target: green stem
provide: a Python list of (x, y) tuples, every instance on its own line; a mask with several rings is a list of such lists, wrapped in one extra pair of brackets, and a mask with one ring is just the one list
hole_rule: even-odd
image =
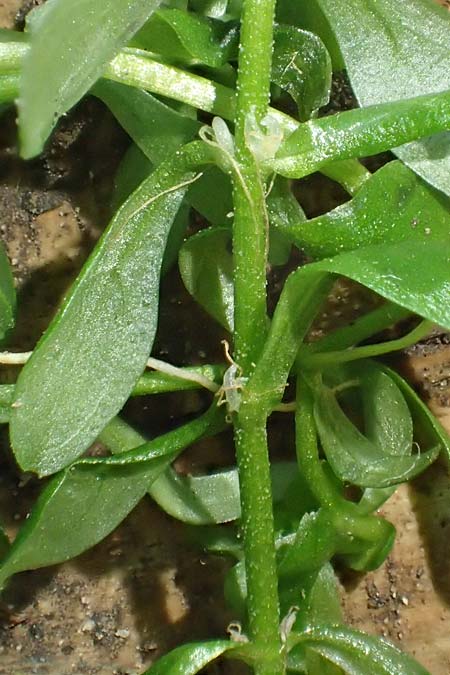
[(235, 438), (241, 500), (241, 520), (244, 545), (247, 588), (247, 605), (251, 638), (260, 654), (259, 664), (255, 665), (255, 674), (260, 675), (283, 675), (284, 671), (281, 655), (281, 644), (279, 630), (279, 620), (278, 581), (277, 576), (271, 486), (266, 431), (266, 416), (257, 410), (242, 406), (235, 424)]
[[(246, 128), (250, 121), (257, 127), (267, 112), (269, 99), (275, 0), (244, 0), (242, 20), (235, 123), (236, 127), (236, 158), (240, 174), (233, 174), (234, 200), (233, 249), (234, 257), (235, 316), (234, 346), (237, 361), (246, 376), (250, 374), (262, 350), (268, 330), (266, 300), (267, 233), (268, 224), (264, 185), (257, 163), (246, 142)], [(270, 471), (266, 432), (266, 412), (249, 400), (243, 403), (235, 419), (235, 439), (241, 498), (242, 526), (245, 556), (250, 636), (260, 656), (255, 667), (255, 675), (281, 675), (285, 672), (279, 628), (279, 608)]]
[(299, 361), (302, 367), (309, 370), (314, 369), (318, 370), (341, 363), (344, 363), (365, 358), (371, 358), (410, 347), (428, 335), (433, 325), (432, 321), (424, 320), (419, 325), (406, 335), (401, 338), (382, 343), (358, 347), (345, 351), (335, 351), (313, 354), (309, 356), (300, 356)]
[(354, 320), (351, 324), (334, 330), (324, 337), (312, 343), (302, 345), (300, 352), (301, 359), (314, 353), (321, 352), (326, 352), (346, 349), (352, 347), (386, 329), (398, 322), (413, 315), (411, 311), (398, 305), (386, 301), (384, 304)]
[(358, 160), (348, 159), (330, 163), (321, 168), (321, 173), (339, 184), (353, 197), (372, 175)]
[(258, 165), (247, 144), (246, 133), (250, 124), (257, 128), (268, 111), (273, 43), (273, 28), (275, 0), (245, 0), (242, 14), (235, 124), (236, 154), (241, 176), (234, 179), (234, 215), (233, 238), (235, 301), (235, 350), (237, 361), (246, 374), (251, 370), (261, 351), (267, 332), (266, 287), (266, 273), (268, 242), (268, 219), (265, 201), (265, 189)]
[[(139, 396), (192, 390), (201, 388), (201, 384), (191, 380), (178, 377), (161, 372), (145, 372), (139, 379), (130, 395), (134, 397)], [(218, 384), (222, 381), (223, 375), (225, 371), (225, 367), (220, 365), (204, 365), (204, 366), (180, 368), (180, 376), (184, 370), (187, 374), (194, 373), (206, 378)]]

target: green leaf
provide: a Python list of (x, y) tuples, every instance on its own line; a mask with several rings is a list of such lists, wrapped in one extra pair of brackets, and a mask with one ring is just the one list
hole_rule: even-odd
[(215, 227), (204, 230), (189, 238), (181, 248), (179, 258), (179, 267), (181, 276), (185, 286), (194, 299), (205, 308), (208, 313), (230, 332), (233, 330), (234, 310), (233, 262), (231, 253), (229, 249), (231, 244), (231, 234), (228, 228)]
[(199, 672), (206, 666), (224, 653), (234, 650), (238, 648), (243, 649), (242, 645), (225, 640), (215, 640), (189, 644), (178, 647), (159, 660), (141, 675), (194, 675)]
[(29, 517), (24, 524), (0, 568), (0, 587), (12, 575), (20, 571), (52, 565), (73, 558), (102, 540), (108, 534), (123, 520), (145, 494), (149, 487), (168, 466), (182, 449), (200, 438), (216, 433), (223, 428), (222, 416), (213, 410), (192, 422), (116, 457), (83, 459), (64, 470), (52, 479), (41, 494)]
[[(327, 458), (334, 472), (341, 480), (365, 487), (381, 488), (407, 481), (421, 472), (436, 459), (439, 448), (434, 448), (418, 455), (408, 456), (379, 447), (362, 434), (348, 418), (340, 407), (332, 390), (324, 386), (315, 389), (315, 397), (314, 414), (321, 443)], [(397, 419), (403, 415), (399, 410), (392, 410), (392, 422), (397, 423)], [(388, 431), (392, 436), (396, 434), (395, 426)]]
[[(330, 47), (327, 36), (332, 31), (340, 49), (355, 94), (361, 106), (366, 106), (450, 89), (450, 52), (448, 48), (448, 36), (450, 28), (450, 16), (447, 10), (430, 0), (415, 0), (411, 2), (399, 3), (394, 0), (377, 0), (369, 3), (365, 0), (314, 0), (308, 4), (313, 14), (319, 11), (328, 25), (321, 34), (326, 44)], [(417, 173), (435, 187), (450, 195), (450, 133), (444, 133), (397, 149), (396, 154)], [(300, 20), (303, 9), (295, 13)], [(414, 43), (413, 49), (411, 43), (412, 35)]]
[[(294, 626), (294, 631), (302, 631), (311, 626), (330, 625), (340, 625), (343, 620), (336, 575), (330, 563), (323, 566), (314, 580), (310, 588), (303, 592), (295, 602), (299, 608)], [(308, 675), (342, 675), (342, 670), (318, 654), (306, 648), (305, 653), (305, 669)]]
[[(387, 372), (376, 362), (361, 362), (349, 370), (357, 377), (360, 377), (365, 423), (365, 435), (381, 449), (385, 449), (391, 454), (408, 455), (413, 444), (413, 420), (407, 403), (401, 390)], [(387, 488), (377, 489), (370, 488), (365, 490), (359, 502), (359, 508), (366, 512), (372, 512), (381, 506), (395, 491), (396, 486)], [(427, 447), (436, 447), (437, 442), (427, 443)]]
[[(312, 628), (302, 634), (292, 635), (292, 641), (296, 641), (300, 647), (311, 649), (341, 668), (349, 675), (400, 675), (430, 675), (427, 670), (409, 656), (381, 638), (377, 638), (345, 627), (323, 626), (316, 628)], [(288, 667), (291, 660), (295, 665), (296, 657), (296, 646), (288, 658)]]
[(14, 325), (15, 321), (16, 303), (16, 297), (14, 283), (8, 258), (2, 244), (0, 242), (0, 342)]
[(308, 274), (318, 270), (325, 270), (348, 277), (366, 286), (382, 296), (444, 327), (450, 328), (450, 294), (449, 271), (450, 257), (449, 236), (440, 241), (428, 239), (426, 233), (422, 240), (415, 240), (369, 246), (311, 265)]
[(213, 225), (224, 226), (229, 220), (230, 216), (233, 212), (233, 206), (230, 177), (217, 167), (212, 167), (204, 172), (200, 180), (193, 184), (189, 191), (188, 197), (189, 203)]
[(338, 548), (338, 535), (334, 527), (329, 511), (325, 509), (319, 509), (319, 511), (304, 515), (295, 534), (295, 541), (285, 546), (278, 568), (280, 577), (295, 579), (297, 575), (307, 573), (318, 570), (332, 558)]
[(148, 50), (159, 55), (172, 62), (177, 62), (190, 65), (203, 64), (212, 68), (218, 68), (232, 58), (237, 56), (238, 38), (238, 31), (236, 23), (228, 24), (177, 9), (161, 9), (153, 14), (151, 18), (134, 37), (131, 42), (131, 46)]
[(185, 154), (178, 153), (175, 159), (164, 164), (138, 188), (117, 213), (88, 260), (65, 301), (18, 378), (10, 427), (12, 445), (19, 465), (25, 470), (35, 471), (40, 475), (48, 475), (66, 466), (83, 452), (126, 401), (149, 356), (157, 324), (160, 269), (167, 237), (189, 183), (195, 178)]
[[(196, 136), (201, 125), (196, 121), (167, 106), (150, 94), (142, 90), (106, 80), (100, 80), (93, 89), (93, 93), (105, 103), (134, 142), (156, 167), (169, 154), (176, 151), (179, 147)], [(197, 210), (212, 224), (223, 225), (227, 220), (227, 214), (233, 210), (230, 178), (216, 167), (210, 167), (203, 175), (189, 190), (188, 201)]]
[[(186, 523), (193, 525), (217, 524), (238, 519), (241, 514), (239, 483), (237, 469), (233, 468), (202, 476), (185, 476), (179, 474), (169, 467), (149, 488), (149, 494), (168, 514)], [(144, 443), (145, 439), (120, 418), (114, 418), (101, 433), (100, 439), (114, 454), (121, 453)], [(301, 490), (301, 496), (296, 495), (299, 503), (308, 498), (304, 493), (306, 489), (302, 482), (298, 486), (297, 473), (292, 471), (294, 464), (278, 462), (271, 465), (272, 491), (274, 503), (282, 502), (288, 494), (292, 500), (291, 489)]]
[(329, 54), (320, 38), (312, 33), (304, 31), (292, 26), (276, 26), (274, 30), (274, 49), (272, 67), (272, 81), (289, 93), (297, 104), (300, 121), (307, 120), (316, 113), (318, 109), (328, 103), (331, 86), (331, 62)]
[(149, 176), (153, 169), (153, 164), (135, 143), (131, 143), (122, 160), (116, 173), (114, 181), (114, 191), (112, 200), (111, 211), (114, 213), (144, 180)]
[(140, 89), (115, 82), (102, 79), (97, 82), (91, 91), (106, 104), (121, 125), (141, 150), (156, 167), (183, 145), (194, 138), (198, 132), (200, 125), (197, 121), (183, 115), (163, 103), (150, 94)]
[(372, 155), (389, 150), (401, 144), (447, 129), (450, 125), (450, 94), (447, 90), (441, 93), (426, 95), (347, 111), (307, 122), (294, 131), (281, 146), (276, 158), (271, 164), (271, 169), (287, 177), (300, 178), (318, 170), (329, 162)]
[(427, 186), (409, 169), (398, 160), (387, 164), (376, 172), (371, 178), (364, 183), (354, 198), (323, 215), (305, 222), (304, 219), (292, 220), (275, 220), (274, 225), (293, 240), (298, 247), (304, 249), (310, 256), (319, 257), (331, 256), (342, 252), (373, 244), (404, 241), (408, 239), (443, 238), (449, 237), (450, 229), (449, 206), (444, 199)]
[(415, 435), (419, 443), (426, 444), (430, 446), (438, 445), (440, 449), (442, 457), (444, 458), (448, 468), (450, 468), (450, 438), (448, 433), (433, 414), (428, 407), (407, 382), (396, 372), (382, 364), (381, 367), (397, 385), (401, 391), (408, 405), (413, 418)]
[(19, 124), (21, 144), (21, 153), (24, 158), (31, 158), (40, 153), (45, 142), (59, 117), (70, 109), (88, 90), (100, 76), (107, 63), (132, 36), (158, 6), (158, 0), (80, 0), (73, 2), (69, 0), (50, 0), (30, 19), (28, 27), (31, 37), (31, 48), (23, 63), (23, 74), (19, 104)]
[(364, 414), (364, 430), (365, 436), (382, 450), (390, 454), (400, 456), (409, 454), (412, 446), (413, 438), (413, 427), (411, 414), (406, 401), (401, 391), (393, 379), (375, 363), (365, 361), (352, 369), (356, 376), (360, 378), (362, 399)]
[(297, 200), (293, 194), (288, 180), (278, 175), (267, 198), (267, 208), (270, 222), (269, 241), (269, 262), (273, 265), (282, 265), (286, 264), (290, 256), (293, 241), (295, 241), (295, 236), (292, 235), (299, 223), (306, 221), (306, 216)]
[(0, 385), (0, 424), (9, 423), (10, 416), (11, 412), (11, 405), (13, 400), (14, 392), (14, 385)]

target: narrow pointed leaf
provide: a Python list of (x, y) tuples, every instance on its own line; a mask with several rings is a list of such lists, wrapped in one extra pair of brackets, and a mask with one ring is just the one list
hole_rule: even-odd
[(275, 26), (274, 33), (274, 50), (272, 66), (272, 81), (289, 93), (297, 104), (300, 120), (306, 121), (321, 107), (328, 103), (331, 86), (331, 59), (321, 39), (312, 33), (290, 26)]
[(355, 368), (355, 373), (359, 373), (361, 377), (361, 391), (364, 413), (364, 432), (366, 437), (386, 453), (400, 456), (410, 454), (413, 440), (413, 426), (411, 414), (406, 401), (396, 382), (384, 371), (378, 367), (376, 363), (366, 362)]
[[(323, 22), (320, 33), (326, 44), (332, 49), (334, 39), (338, 44), (352, 87), (361, 107), (450, 89), (450, 52), (448, 48), (448, 36), (450, 28), (450, 15), (448, 10), (429, 0), (399, 3), (394, 0), (379, 0), (369, 3), (365, 0), (312, 0), (308, 5), (307, 14), (322, 14)], [(445, 132), (396, 149), (396, 154), (430, 184), (450, 195), (450, 134)], [(301, 26), (303, 9), (288, 0), (283, 1), (289, 11), (296, 15)], [(328, 39), (331, 31), (333, 38), (331, 45)]]
[(179, 269), (184, 284), (189, 292), (206, 310), (213, 317), (231, 333), (233, 329), (234, 302), (233, 261), (229, 249), (231, 241), (231, 234), (229, 228), (219, 228), (215, 227), (201, 231), (187, 240), (181, 249), (179, 257)]
[(431, 446), (435, 445), (439, 446), (442, 456), (450, 470), (450, 436), (446, 430), (424, 402), (406, 381), (396, 372), (384, 365), (381, 367), (397, 385), (401, 391), (407, 402), (413, 418), (416, 436), (419, 442), (426, 443)]
[(92, 92), (106, 104), (121, 125), (145, 155), (157, 166), (180, 147), (195, 137), (201, 125), (197, 121), (181, 114), (163, 103), (150, 94), (142, 90), (112, 81), (102, 79), (97, 82)]
[(117, 213), (87, 262), (65, 301), (18, 378), (10, 427), (12, 445), (18, 462), (23, 469), (47, 475), (61, 469), (79, 456), (94, 440), (104, 426), (122, 407), (144, 367), (150, 352), (157, 324), (160, 269), (168, 234), (189, 183), (195, 177), (182, 154), (162, 166), (137, 189)]
[(276, 158), (271, 164), (272, 169), (286, 177), (299, 178), (318, 170), (329, 162), (372, 155), (389, 150), (400, 144), (420, 138), (448, 129), (450, 125), (450, 90), (441, 93), (425, 95), (413, 98), (346, 111), (305, 123), (290, 135), (281, 147)]
[(13, 278), (9, 261), (3, 246), (0, 242), (0, 342), (4, 338), (7, 333), (13, 326), (15, 321), (16, 301), (16, 297)]
[(170, 9), (162, 9), (156, 12), (134, 37), (131, 43), (132, 46), (148, 50), (161, 55), (173, 62), (178, 62), (191, 65), (198, 64), (203, 64), (212, 68), (218, 68), (233, 57), (237, 58), (238, 38), (238, 30), (235, 23), (227, 24), (174, 8)]
[(158, 0), (84, 0), (49, 0), (29, 22), (31, 38), (31, 49), (24, 61), (19, 108), (19, 122), (22, 157), (29, 158), (39, 153), (59, 117), (72, 107), (88, 90), (100, 76), (108, 61), (123, 47), (159, 4)]
[(327, 458), (333, 470), (340, 479), (359, 486), (381, 488), (407, 481), (422, 471), (436, 459), (439, 449), (435, 448), (414, 456), (398, 456), (376, 446), (357, 429), (347, 417), (339, 405), (333, 392), (324, 386), (315, 395), (314, 415), (322, 445)]
[(119, 456), (106, 458), (88, 458), (80, 460), (54, 477), (43, 491), (0, 567), (0, 586), (13, 574), (25, 570), (47, 566), (73, 558), (99, 542), (123, 520), (145, 494), (149, 487), (168, 466), (180, 451), (203, 436), (216, 433), (223, 428), (222, 416), (213, 410), (192, 422), (142, 445)]
[[(351, 675), (409, 675), (430, 675), (426, 669), (409, 656), (385, 640), (343, 627), (328, 627), (313, 628), (296, 637), (300, 646), (312, 649), (343, 669), (344, 673)], [(291, 658), (295, 660), (295, 648)]]
[(303, 219), (285, 221), (278, 219), (274, 221), (274, 225), (292, 239), (296, 245), (315, 257), (331, 256), (349, 250), (373, 244), (404, 241), (408, 239), (441, 238), (448, 237), (450, 232), (450, 220), (449, 205), (444, 198), (430, 188), (408, 168), (399, 161), (389, 163), (380, 169), (368, 180), (362, 186), (354, 198), (323, 215), (307, 221)]
[[(156, 166), (170, 154), (197, 135), (201, 125), (196, 120), (186, 116), (166, 105), (145, 91), (107, 80), (100, 80), (93, 89), (93, 93), (104, 101), (124, 129), (149, 160)], [(188, 202), (213, 225), (224, 225), (227, 221), (227, 214), (233, 210), (230, 178), (215, 166), (207, 169), (201, 178), (189, 189)]]
[(226, 640), (213, 640), (215, 641), (188, 644), (180, 646), (159, 660), (141, 675), (194, 675), (200, 672), (204, 667), (223, 654), (232, 650), (237, 650), (238, 644)]

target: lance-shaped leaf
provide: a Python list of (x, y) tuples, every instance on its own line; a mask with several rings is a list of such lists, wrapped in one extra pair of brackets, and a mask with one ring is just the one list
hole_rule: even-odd
[(323, 215), (307, 221), (300, 218), (295, 221), (291, 220), (275, 219), (274, 225), (292, 239), (296, 245), (315, 257), (331, 256), (345, 251), (372, 244), (403, 241), (408, 239), (445, 238), (450, 232), (450, 220), (449, 205), (444, 197), (430, 188), (399, 160), (387, 164), (366, 181), (354, 198)]
[(237, 58), (237, 52), (239, 35), (237, 26), (235, 22), (228, 24), (174, 8), (158, 10), (133, 38), (131, 46), (145, 49), (163, 56), (170, 61), (183, 63), (191, 65), (198, 64), (203, 64), (212, 68), (218, 68), (232, 58)]
[[(404, 482), (417, 475), (435, 460), (439, 452), (439, 446), (412, 456), (397, 452), (389, 452), (390, 448), (380, 448), (363, 435), (345, 414), (339, 404), (333, 391), (322, 385), (315, 393), (314, 414), (320, 439), (328, 461), (334, 472), (340, 479), (362, 487), (382, 488)], [(389, 431), (392, 438), (397, 438), (397, 420), (401, 430), (404, 409), (393, 409)], [(400, 443), (404, 440), (402, 432), (399, 436)], [(386, 427), (383, 434), (386, 435)]]
[[(239, 483), (237, 469), (233, 468), (206, 475), (194, 476), (180, 475), (171, 468), (167, 468), (161, 476), (149, 486), (149, 494), (166, 513), (188, 524), (195, 525), (216, 524), (238, 519), (241, 514)], [(115, 454), (122, 453), (143, 443), (145, 439), (135, 430), (120, 418), (114, 418), (101, 433), (100, 440)], [(296, 476), (291, 463), (274, 463), (271, 468), (273, 502), (281, 502), (295, 489), (297, 493), (299, 489), (295, 482)], [(301, 497), (305, 499), (305, 485), (301, 484)]]
[(290, 135), (280, 149), (275, 160), (271, 164), (272, 169), (286, 177), (299, 178), (318, 170), (329, 162), (373, 155), (393, 148), (404, 143), (450, 128), (450, 90), (441, 93), (425, 95), (399, 101), (370, 106), (366, 108), (347, 111), (308, 122), (302, 125)]
[(81, 0), (74, 2), (70, 0), (51, 0), (30, 18), (28, 25), (31, 36), (31, 48), (24, 61), (19, 108), (19, 122), (22, 157), (29, 158), (39, 153), (59, 117), (72, 107), (88, 90), (100, 76), (107, 63), (144, 23), (159, 4), (159, 0)]
[(419, 442), (426, 443), (430, 445), (439, 445), (443, 458), (450, 469), (450, 438), (448, 433), (423, 401), (401, 375), (384, 365), (380, 366), (397, 385), (401, 391), (409, 407), (413, 419), (415, 434)]
[(152, 162), (156, 166), (183, 145), (194, 138), (198, 132), (200, 125), (196, 120), (183, 115), (163, 103), (147, 92), (115, 82), (102, 79), (96, 83), (92, 92), (105, 103), (122, 126), (141, 150)]
[(14, 392), (14, 385), (0, 385), (0, 423), (9, 423), (10, 416), (11, 410), (11, 404), (13, 400)]
[(178, 153), (176, 157), (160, 167), (134, 192), (117, 213), (85, 265), (65, 301), (18, 378), (10, 426), (12, 445), (18, 462), (23, 469), (47, 475), (66, 466), (83, 452), (124, 404), (144, 366), (150, 352), (157, 324), (160, 269), (168, 234), (187, 188), (195, 176), (184, 153)]
[(194, 675), (200, 672), (203, 668), (226, 652), (239, 649), (244, 652), (243, 646), (227, 640), (215, 640), (183, 645), (175, 649), (159, 660), (141, 675)]
[[(413, 419), (406, 400), (400, 389), (393, 378), (376, 362), (361, 362), (350, 368), (350, 372), (356, 377), (360, 377), (365, 426), (365, 435), (381, 449), (395, 455), (409, 455), (413, 441)], [(365, 512), (371, 512), (378, 508), (392, 495), (396, 488), (396, 487), (377, 489), (369, 488), (365, 490), (358, 506)], [(436, 438), (428, 442), (428, 447), (442, 447)]]
[(229, 249), (231, 242), (230, 229), (217, 227), (204, 230), (189, 238), (181, 249), (179, 257), (179, 266), (182, 279), (188, 291), (206, 310), (213, 317), (230, 332), (233, 330), (234, 291), (233, 278), (233, 260)]
[(223, 428), (222, 416), (214, 410), (179, 428), (118, 456), (105, 458), (88, 458), (80, 460), (54, 477), (43, 491), (0, 567), (0, 587), (12, 575), (20, 571), (52, 565), (73, 558), (102, 540), (108, 534), (123, 520), (145, 494), (149, 487), (168, 466), (182, 449), (204, 436), (215, 434)]
[(16, 301), (16, 296), (14, 287), (14, 283), (8, 258), (2, 244), (0, 244), (0, 342), (4, 338), (8, 331), (13, 327), (15, 319)]
[[(377, 0), (369, 3), (365, 0), (314, 0), (301, 7), (290, 0), (282, 0), (285, 10), (302, 25), (303, 19), (307, 20), (306, 27), (310, 27), (312, 19), (320, 14), (323, 25), (315, 26), (329, 48), (336, 54), (334, 45), (336, 41), (356, 96), (361, 106), (408, 98), (423, 94), (441, 91), (450, 88), (450, 52), (448, 48), (448, 36), (450, 28), (450, 16), (447, 10), (430, 0), (416, 0), (399, 4), (394, 0)], [(429, 183), (450, 195), (450, 133), (443, 133), (396, 149), (396, 154)], [(343, 67), (342, 62), (336, 66)]]
[(450, 262), (449, 238), (428, 241), (425, 236), (423, 241), (406, 241), (394, 244), (381, 244), (354, 250), (329, 259), (301, 267), (290, 275), (285, 284), (273, 317), (267, 341), (253, 374), (246, 387), (245, 396), (273, 395), (266, 403), (270, 409), (279, 402), (299, 347), (315, 315), (319, 310), (320, 304), (325, 298), (335, 275), (342, 275), (361, 283), (391, 301), (441, 325), (450, 328), (450, 284), (448, 274)]
[(331, 59), (323, 43), (318, 36), (291, 26), (277, 26), (274, 31), (274, 49), (272, 67), (272, 81), (289, 93), (297, 104), (300, 119), (305, 122), (321, 107), (328, 103), (331, 86)]
[[(182, 145), (195, 137), (201, 126), (196, 120), (186, 116), (164, 104), (153, 96), (142, 90), (106, 80), (100, 80), (93, 89), (93, 93), (104, 101), (121, 125), (148, 159), (156, 166), (169, 154), (176, 151)], [(231, 184), (228, 176), (216, 167), (210, 167), (203, 175), (189, 190), (188, 201), (197, 210), (212, 224), (223, 225), (227, 220), (227, 214), (232, 211)], [(142, 168), (143, 162), (138, 165)]]
[(291, 643), (295, 643), (299, 646), (294, 648), (288, 656), (288, 668), (293, 668), (297, 672), (298, 647), (300, 647), (300, 658), (305, 647), (314, 651), (341, 668), (345, 674), (352, 675), (413, 675), (430, 675), (427, 670), (410, 657), (385, 640), (343, 627), (325, 626), (311, 628), (301, 634), (291, 635)]

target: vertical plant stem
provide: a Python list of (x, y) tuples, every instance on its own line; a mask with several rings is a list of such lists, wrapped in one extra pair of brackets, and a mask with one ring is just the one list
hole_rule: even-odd
[(246, 142), (246, 126), (251, 121), (257, 126), (268, 111), (273, 40), (274, 0), (245, 0), (243, 7), (235, 121), (236, 129), (236, 153), (241, 175), (234, 178), (234, 219), (233, 242), (235, 266), (234, 280), (235, 288), (235, 351), (238, 362), (247, 375), (261, 351), (267, 332), (266, 303), (266, 270), (268, 227), (264, 187), (257, 164)]
[(247, 587), (247, 603), (251, 638), (257, 648), (258, 662), (254, 667), (256, 675), (283, 675), (284, 669), (279, 630), (279, 618), (278, 585), (275, 554), (271, 487), (266, 432), (266, 416), (254, 410), (243, 408), (235, 426), (235, 438), (240, 481), (242, 533), (244, 543)]
[[(246, 124), (250, 120), (257, 125), (268, 111), (275, 0), (244, 0), (242, 19), (236, 113), (236, 156), (240, 175), (234, 174), (234, 215), (233, 238), (235, 302), (235, 322), (234, 345), (237, 361), (247, 376), (251, 373), (264, 345), (268, 329), (266, 305), (266, 274), (268, 226), (264, 186), (257, 163), (246, 143)], [(244, 391), (242, 405), (235, 419), (235, 437), (241, 494), (242, 522), (246, 567), (250, 635), (260, 657), (254, 671), (258, 675), (283, 675), (284, 669), (279, 630), (279, 609), (270, 475), (266, 433), (266, 415), (262, 407), (245, 398)]]

